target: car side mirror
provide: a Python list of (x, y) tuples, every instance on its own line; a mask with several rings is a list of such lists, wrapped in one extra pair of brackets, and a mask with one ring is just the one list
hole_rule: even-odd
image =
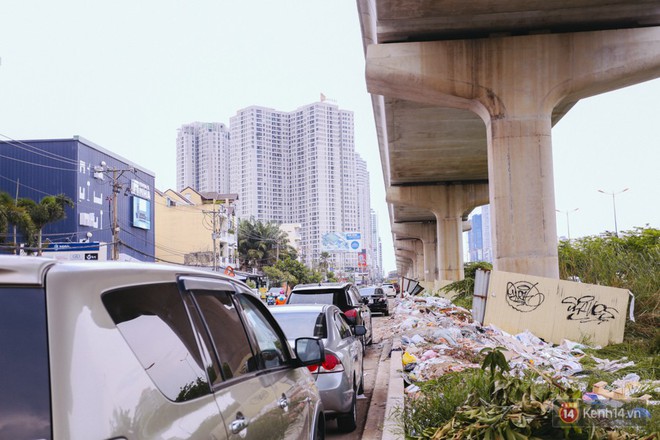
[(353, 331), (356, 336), (364, 336), (366, 333), (366, 327), (363, 325), (357, 325), (353, 326)]
[(303, 366), (314, 365), (318, 365), (325, 361), (325, 353), (323, 343), (320, 339), (303, 337), (295, 339), (295, 352), (297, 357), (301, 362)]
[(369, 302), (369, 298), (362, 298), (362, 302), (365, 304), (368, 304)]

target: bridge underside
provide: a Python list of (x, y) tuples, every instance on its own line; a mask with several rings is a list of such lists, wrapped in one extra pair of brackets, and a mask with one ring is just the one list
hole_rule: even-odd
[[(497, 1), (469, 0), (424, 0), (413, 2), (406, 0), (357, 0), (367, 64), (367, 85), (371, 93), (386, 190), (393, 187), (438, 186), (475, 184), (491, 185), (491, 199), (493, 192), (493, 176), (489, 176), (489, 140), (493, 111), (481, 97), (449, 93), (442, 89), (442, 72), (438, 72), (438, 79), (421, 85), (429, 67), (426, 42), (460, 42), (555, 34), (569, 34), (627, 29), (656, 28), (660, 25), (660, 3), (656, 0), (569, 0), (550, 2), (522, 0)], [(565, 93), (547, 113), (551, 125), (556, 124), (579, 99), (657, 77), (660, 73), (660, 62), (654, 48), (650, 54), (649, 64), (639, 76), (618, 77), (598, 82), (594, 86), (584, 85), (573, 93)], [(420, 203), (399, 203), (388, 199), (391, 223), (435, 222), (442, 216)], [(390, 53), (403, 54), (401, 63), (410, 62), (409, 43), (423, 43), (418, 51), (420, 68), (396, 73), (397, 60), (387, 60), (391, 55), (387, 52), (374, 56), (366, 51), (376, 46), (397, 48)], [(370, 73), (370, 67), (385, 59), (377, 75)], [(507, 90), (495, 90), (496, 95), (506, 94)], [(417, 94), (410, 92), (411, 84), (418, 89)], [(554, 195), (552, 195), (552, 213), (554, 217)], [(533, 75), (543, 76), (546, 72), (534, 72)], [(516, 88), (516, 79), (509, 82)], [(489, 61), (486, 54), (484, 63)]]

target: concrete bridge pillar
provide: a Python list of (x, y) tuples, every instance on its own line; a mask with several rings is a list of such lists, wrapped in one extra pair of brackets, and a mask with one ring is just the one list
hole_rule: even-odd
[(463, 219), (476, 207), (488, 203), (488, 186), (484, 184), (458, 184), (450, 185), (391, 187), (387, 189), (386, 200), (390, 203), (426, 209), (434, 213), (436, 220), (438, 280), (458, 281), (464, 277), (463, 265), (463, 250), (462, 245)]
[[(582, 98), (660, 77), (660, 27), (645, 28), (461, 40), (371, 45), (367, 49), (367, 84), (369, 92), (390, 97), (448, 107), (472, 110), (484, 120), (487, 130), (488, 172), (495, 269), (548, 277), (558, 278), (557, 236), (551, 141), (553, 111), (560, 115)], [(455, 225), (440, 226), (442, 222), (451, 223), (451, 219), (438, 218), (438, 238), (441, 244)]]
[(394, 243), (395, 249), (408, 252), (413, 261), (414, 275), (414, 279), (423, 280), (424, 272), (424, 259), (423, 246), (421, 241), (414, 238), (402, 239), (397, 236)]
[(419, 267), (418, 263), (417, 256), (414, 250), (409, 250), (398, 248), (395, 245), (396, 252), (400, 255), (405, 258), (409, 261), (409, 267), (410, 265), (409, 273), (411, 274), (411, 278), (418, 279), (419, 275), (418, 271)]
[(424, 263), (423, 276), (423, 280), (427, 282), (434, 282), (437, 278), (438, 274), (437, 259), (436, 260), (437, 252), (436, 223), (432, 222), (418, 223), (396, 223), (392, 224), (392, 232), (399, 238), (414, 238), (421, 241), (423, 249), (423, 259)]
[(395, 255), (398, 269), (400, 274), (405, 277), (410, 278), (414, 278), (413, 274), (411, 273), (412, 261), (408, 258), (402, 255), (397, 251), (395, 251)]

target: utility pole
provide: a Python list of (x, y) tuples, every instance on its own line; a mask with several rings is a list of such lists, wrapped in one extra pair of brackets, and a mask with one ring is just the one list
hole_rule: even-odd
[(217, 245), (217, 224), (216, 219), (217, 221), (216, 202), (214, 198), (213, 200), (212, 223), (212, 228), (213, 250), (213, 271), (218, 271)]
[(617, 220), (616, 209), (615, 196), (624, 192), (628, 191), (630, 188), (626, 188), (622, 190), (617, 192), (607, 192), (600, 189), (598, 189), (598, 192), (608, 195), (612, 195), (613, 206), (615, 233), (615, 235), (618, 239), (618, 229)]
[(217, 200), (213, 198), (213, 208), (210, 212), (206, 210), (202, 211), (205, 215), (208, 214), (212, 216), (212, 232), (211, 236), (213, 244), (213, 248), (212, 265), (213, 271), (217, 271), (219, 266), (218, 251), (218, 246), (217, 241), (220, 236), (220, 232), (223, 223), (221, 218), (218, 217), (224, 212), (217, 210)]
[[(17, 227), (15, 223), (13, 226), (13, 239), (15, 247), (15, 255), (19, 255), (20, 254), (20, 250), (19, 245), (17, 241)], [(15, 205), (18, 206), (19, 186), (20, 178), (17, 178), (16, 185), (16, 190)]]
[(118, 224), (117, 205), (117, 201), (118, 195), (121, 190), (121, 186), (118, 182), (117, 174), (117, 170), (113, 168), (112, 173), (113, 173), (112, 180), (113, 178), (112, 189), (113, 193), (112, 220), (112, 229), (113, 243), (112, 260), (119, 260), (119, 229)]
[[(120, 229), (118, 223), (118, 204), (117, 200), (123, 186), (119, 181), (119, 180), (124, 173), (128, 171), (134, 172), (135, 168), (119, 169), (113, 167), (112, 169), (106, 167), (103, 171), (110, 176), (112, 180), (111, 212), (112, 218), (111, 224), (112, 230), (112, 251), (111, 260), (119, 260), (119, 242), (120, 240), (119, 235)], [(111, 171), (112, 175), (109, 175), (107, 171)], [(106, 163), (101, 163), (104, 168)]]

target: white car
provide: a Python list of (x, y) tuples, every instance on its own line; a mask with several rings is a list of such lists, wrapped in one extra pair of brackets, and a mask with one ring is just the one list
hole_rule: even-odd
[(266, 307), (245, 284), (231, 278), (182, 266), (147, 263), (108, 262), (62, 262), (52, 259), (27, 256), (0, 256), (0, 438), (5, 439), (250, 439), (324, 439), (325, 422), (320, 393), (307, 366), (320, 365), (325, 356), (320, 339), (302, 338), (295, 341), (293, 351), (279, 326)]
[(395, 297), (396, 295), (396, 291), (395, 287), (391, 284), (384, 284), (381, 286), (384, 292), (387, 297)]

